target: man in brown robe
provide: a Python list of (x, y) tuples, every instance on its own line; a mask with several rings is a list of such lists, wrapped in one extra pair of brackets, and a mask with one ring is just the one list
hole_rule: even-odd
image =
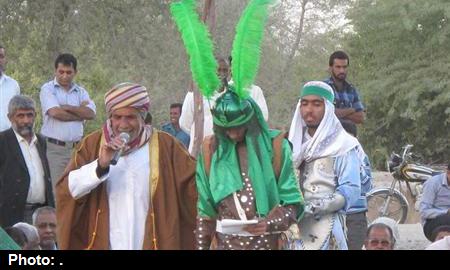
[[(148, 111), (149, 97), (145, 88), (137, 84), (125, 83), (116, 86), (105, 95), (105, 102), (109, 118), (103, 128), (85, 137), (78, 146), (65, 172), (56, 187), (58, 229), (57, 234), (59, 249), (193, 249), (197, 196), (195, 184), (195, 162), (181, 144), (170, 135), (153, 129), (143, 122)], [(119, 150), (122, 154), (115, 165), (111, 161)]]

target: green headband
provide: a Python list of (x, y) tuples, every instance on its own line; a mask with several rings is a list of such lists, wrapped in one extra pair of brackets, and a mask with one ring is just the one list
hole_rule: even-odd
[(301, 92), (300, 97), (301, 98), (305, 96), (312, 95), (314, 95), (322, 97), (328, 100), (332, 103), (334, 102), (334, 94), (325, 89), (321, 87), (313, 85), (309, 85), (304, 87)]

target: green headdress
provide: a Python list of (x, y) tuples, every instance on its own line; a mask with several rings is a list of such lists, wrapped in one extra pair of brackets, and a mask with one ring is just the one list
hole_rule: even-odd
[[(244, 101), (249, 97), (249, 88), (252, 84), (256, 76), (259, 66), (261, 44), (264, 32), (264, 27), (268, 17), (268, 7), (274, 0), (252, 0), (248, 5), (244, 11), (237, 26), (236, 31), (235, 39), (233, 43), (232, 56), (233, 59), (231, 67), (233, 76), (234, 87), (227, 86), (227, 92), (234, 92), (235, 94), (226, 93), (217, 100), (215, 108), (212, 109), (213, 118), (216, 125), (223, 127), (229, 127), (241, 125), (250, 120), (254, 112), (252, 107), (248, 101)], [(196, 82), (202, 95), (210, 99), (220, 87), (220, 81), (217, 74), (217, 62), (214, 57), (212, 41), (205, 25), (201, 22), (199, 17), (195, 10), (196, 6), (194, 0), (182, 0), (182, 1), (171, 4), (171, 13), (182, 35), (183, 41), (190, 59), (191, 69), (194, 81)]]
[(216, 106), (212, 110), (213, 116), (213, 123), (218, 126), (224, 128), (228, 128), (240, 126), (247, 123), (254, 115), (254, 109), (248, 99), (240, 99), (232, 87), (231, 85), (228, 91), (218, 98), (216, 102)]
[[(264, 31), (264, 26), (268, 16), (268, 7), (274, 0), (251, 0), (244, 12), (238, 24), (232, 51), (233, 62), (231, 66), (233, 77), (234, 85), (229, 86), (224, 82), (228, 90), (216, 100), (215, 106), (212, 110), (215, 136), (218, 142), (217, 148), (212, 156), (209, 176), (204, 175), (204, 158), (202, 153), (198, 159), (196, 180), (199, 200), (197, 205), (199, 216), (215, 217), (218, 203), (231, 194), (243, 188), (243, 183), (236, 148), (236, 143), (226, 136), (225, 129), (245, 125), (247, 129), (245, 140), (248, 162), (248, 174), (254, 190), (257, 211), (260, 216), (266, 216), (270, 210), (279, 204), (290, 204), (299, 203), (300, 195), (293, 192), (285, 192), (285, 190), (298, 191), (295, 181), (287, 181), (294, 179), (294, 175), (284, 175), (277, 181), (272, 165), (273, 152), (272, 145), (272, 139), (280, 134), (280, 131), (269, 130), (260, 109), (253, 99), (249, 98), (249, 90), (256, 76), (258, 70), (261, 44)], [(171, 5), (172, 14), (182, 34), (184, 42), (190, 57), (192, 73), (201, 93), (208, 98), (212, 97), (214, 91), (219, 89), (216, 60), (213, 55), (211, 42), (206, 29), (195, 12), (195, 3), (191, 0), (184, 0)], [(286, 144), (283, 149), (287, 149), (285, 155), (290, 156), (290, 149)], [(289, 169), (292, 165), (289, 158), (284, 161)], [(209, 44), (200, 49), (199, 44)]]

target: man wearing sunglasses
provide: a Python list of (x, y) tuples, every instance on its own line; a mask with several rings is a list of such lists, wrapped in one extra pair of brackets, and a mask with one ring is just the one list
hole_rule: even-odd
[(40, 133), (45, 136), (47, 141), (47, 155), (49, 162), (51, 174), (53, 189), (70, 159), (72, 151), (77, 142), (83, 137), (83, 126), (85, 121), (94, 119), (96, 114), (96, 107), (94, 103), (90, 98), (88, 92), (81, 86), (73, 82), (77, 72), (77, 60), (72, 54), (60, 54), (55, 61), (55, 78), (42, 86), (40, 94), (40, 100), (42, 108), (43, 125)]
[(365, 250), (393, 250), (395, 245), (395, 238), (392, 229), (387, 225), (383, 223), (375, 223), (368, 227), (367, 234), (365, 241)]

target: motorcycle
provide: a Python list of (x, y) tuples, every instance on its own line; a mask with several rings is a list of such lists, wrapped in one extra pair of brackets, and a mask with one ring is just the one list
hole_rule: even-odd
[[(372, 189), (367, 195), (368, 210), (367, 215), (369, 223), (379, 217), (388, 217), (397, 221), (397, 223), (402, 224), (406, 221), (409, 208), (409, 204), (404, 194), (400, 192), (402, 184), (406, 185), (408, 193), (412, 198), (415, 205), (415, 210), (418, 211), (422, 193), (423, 183), (431, 177), (442, 172), (433, 169), (428, 166), (422, 165), (415, 161), (414, 154), (410, 151), (413, 146), (408, 144), (402, 148), (403, 152), (401, 156), (393, 152), (388, 160), (386, 166), (389, 173), (394, 177), (390, 187)], [(398, 190), (396, 187), (398, 184)]]

